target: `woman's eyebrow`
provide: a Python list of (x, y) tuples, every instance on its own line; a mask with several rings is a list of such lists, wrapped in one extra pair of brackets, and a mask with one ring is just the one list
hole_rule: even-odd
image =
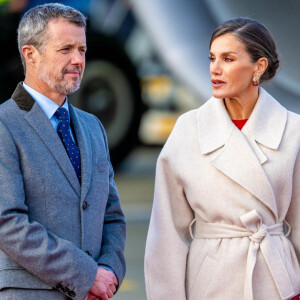
[[(227, 51), (220, 54), (222, 55), (235, 54), (237, 55), (238, 53), (234, 51)], [(209, 52), (210, 55), (214, 55), (213, 52)]]

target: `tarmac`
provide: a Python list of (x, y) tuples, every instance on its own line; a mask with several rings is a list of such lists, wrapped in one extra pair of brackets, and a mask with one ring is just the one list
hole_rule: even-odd
[(119, 192), (122, 206), (127, 222), (127, 236), (125, 253), (127, 264), (127, 273), (118, 293), (112, 298), (116, 300), (146, 300), (146, 296), (144, 278), (144, 255), (145, 245), (148, 228), (151, 212), (153, 198), (155, 171), (155, 167), (157, 158), (161, 149), (160, 147), (146, 147), (142, 146), (135, 149), (118, 168), (115, 173), (115, 179)]

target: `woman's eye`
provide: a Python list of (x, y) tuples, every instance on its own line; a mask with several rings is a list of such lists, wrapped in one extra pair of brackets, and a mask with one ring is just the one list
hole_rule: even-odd
[(215, 60), (215, 58), (213, 57), (208, 57), (211, 62)]
[(225, 58), (224, 60), (227, 62), (232, 62), (234, 60), (231, 58)]

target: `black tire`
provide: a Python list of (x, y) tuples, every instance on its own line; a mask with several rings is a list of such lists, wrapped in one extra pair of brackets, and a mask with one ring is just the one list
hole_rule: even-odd
[(140, 84), (134, 67), (120, 44), (113, 39), (94, 32), (87, 32), (87, 41), (88, 49), (86, 57), (86, 67), (80, 89), (70, 97), (70, 101), (77, 107), (85, 111), (92, 113), (98, 117), (105, 127), (110, 148), (111, 160), (114, 166), (118, 165), (136, 144), (138, 140), (138, 132), (141, 116), (144, 110), (141, 98)]
[(19, 15), (15, 14), (7, 14), (9, 13), (1, 15), (0, 20), (0, 27), (1, 31), (0, 36), (0, 42), (1, 48), (0, 53), (2, 58), (0, 70), (0, 103), (1, 103), (9, 99), (13, 93), (17, 85), (20, 81), (24, 80), (24, 73), (22, 65), (20, 56), (18, 51), (18, 47), (16, 37), (16, 33), (19, 20)]

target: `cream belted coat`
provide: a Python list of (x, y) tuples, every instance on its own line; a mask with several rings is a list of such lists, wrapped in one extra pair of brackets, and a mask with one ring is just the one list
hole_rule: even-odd
[(286, 110), (264, 90), (260, 87), (258, 100), (248, 121), (241, 132), (231, 121), (224, 106), (223, 100), (212, 98), (197, 110), (190, 111), (179, 118), (171, 134), (158, 159), (153, 208), (147, 240), (145, 258), (145, 273), (147, 296), (148, 300), (242, 300), (289, 299), (300, 292), (300, 270), (299, 266), (300, 250), (300, 116)]

